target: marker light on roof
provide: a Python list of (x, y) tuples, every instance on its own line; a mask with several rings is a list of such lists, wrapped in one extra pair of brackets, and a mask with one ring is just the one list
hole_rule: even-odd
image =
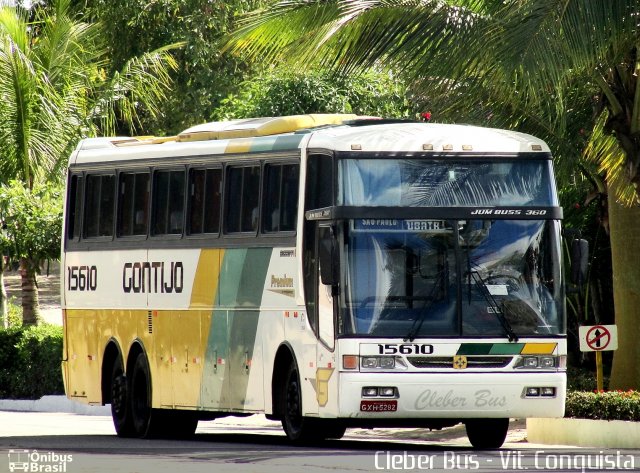
[(423, 150), (429, 150), (429, 151), (433, 150), (433, 144), (423, 144)]
[(453, 150), (453, 145), (451, 144), (447, 144), (443, 145), (443, 150), (445, 151), (449, 151)]
[(359, 144), (352, 144), (351, 146), (351, 150), (362, 150), (362, 146)]

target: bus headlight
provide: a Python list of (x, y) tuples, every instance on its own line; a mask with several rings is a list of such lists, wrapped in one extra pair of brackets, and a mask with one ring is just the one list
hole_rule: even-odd
[(554, 357), (550, 356), (543, 356), (539, 358), (539, 364), (540, 368), (553, 368), (556, 366), (555, 359)]
[(391, 369), (395, 368), (395, 357), (384, 357), (373, 356), (369, 357), (361, 357), (361, 368), (368, 369)]
[(564, 357), (546, 355), (544, 356), (523, 356), (518, 359), (514, 365), (514, 369), (552, 369), (563, 368)]

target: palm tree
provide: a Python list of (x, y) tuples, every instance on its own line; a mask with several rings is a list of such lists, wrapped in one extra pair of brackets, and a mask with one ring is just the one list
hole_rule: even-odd
[[(242, 27), (230, 39), (227, 49), (267, 60), (319, 65), (346, 72), (360, 71), (369, 67), (388, 67), (401, 72), (423, 95), (437, 92), (465, 119), (472, 103), (485, 114), (497, 112), (504, 125), (536, 133), (558, 145), (562, 157), (586, 167), (584, 160), (595, 162), (604, 179), (598, 186), (609, 195), (608, 206), (614, 276), (613, 281), (616, 318), (620, 336), (611, 376), (611, 388), (640, 388), (640, 325), (637, 318), (638, 296), (640, 292), (640, 201), (637, 187), (640, 182), (640, 68), (638, 22), (640, 6), (636, 0), (566, 0), (560, 3), (541, 0), (500, 1), (495, 0), (334, 0), (286, 0), (249, 16)], [(583, 143), (573, 135), (578, 127), (589, 130)], [(569, 140), (561, 139), (571, 133)]]
[[(170, 84), (169, 71), (176, 66), (167, 48), (152, 52), (129, 61), (120, 73), (110, 77), (105, 77), (106, 49), (102, 39), (100, 25), (82, 23), (73, 17), (69, 8), (69, 0), (58, 0), (36, 10), (34, 21), (29, 21), (27, 11), (19, 7), (0, 7), (0, 183), (6, 183), (13, 179), (21, 180), (31, 190), (37, 181), (60, 180), (62, 175), (60, 169), (69, 153), (81, 137), (98, 133), (112, 134), (117, 123), (122, 122), (135, 129), (140, 104), (148, 114), (156, 114)], [(24, 323), (37, 323), (38, 313), (37, 303), (36, 274), (39, 262), (22, 254), (20, 258), (23, 315)]]

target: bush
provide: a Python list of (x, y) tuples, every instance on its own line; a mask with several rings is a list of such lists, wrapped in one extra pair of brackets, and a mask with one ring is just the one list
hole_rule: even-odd
[(12, 327), (6, 330), (0, 330), (0, 398), (21, 399), (38, 399), (44, 395), (63, 393), (63, 385), (61, 371), (62, 339), (62, 327), (45, 324), (40, 326), (18, 327)]
[(615, 420), (640, 421), (640, 391), (613, 391), (591, 392), (570, 391), (567, 393), (565, 417), (571, 417), (587, 419), (606, 420)]
[[(567, 391), (584, 391), (591, 392), (597, 389), (596, 373), (586, 369), (577, 367), (568, 367), (567, 372)], [(605, 389), (608, 387), (609, 379), (606, 375), (603, 379), (603, 384)]]

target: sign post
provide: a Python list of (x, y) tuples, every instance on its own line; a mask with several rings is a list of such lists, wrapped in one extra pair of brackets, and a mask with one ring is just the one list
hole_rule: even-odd
[(597, 388), (599, 392), (603, 389), (602, 351), (607, 351), (616, 350), (618, 345), (617, 334), (617, 327), (614, 325), (597, 325), (593, 326), (579, 326), (580, 351), (595, 351), (596, 359)]

